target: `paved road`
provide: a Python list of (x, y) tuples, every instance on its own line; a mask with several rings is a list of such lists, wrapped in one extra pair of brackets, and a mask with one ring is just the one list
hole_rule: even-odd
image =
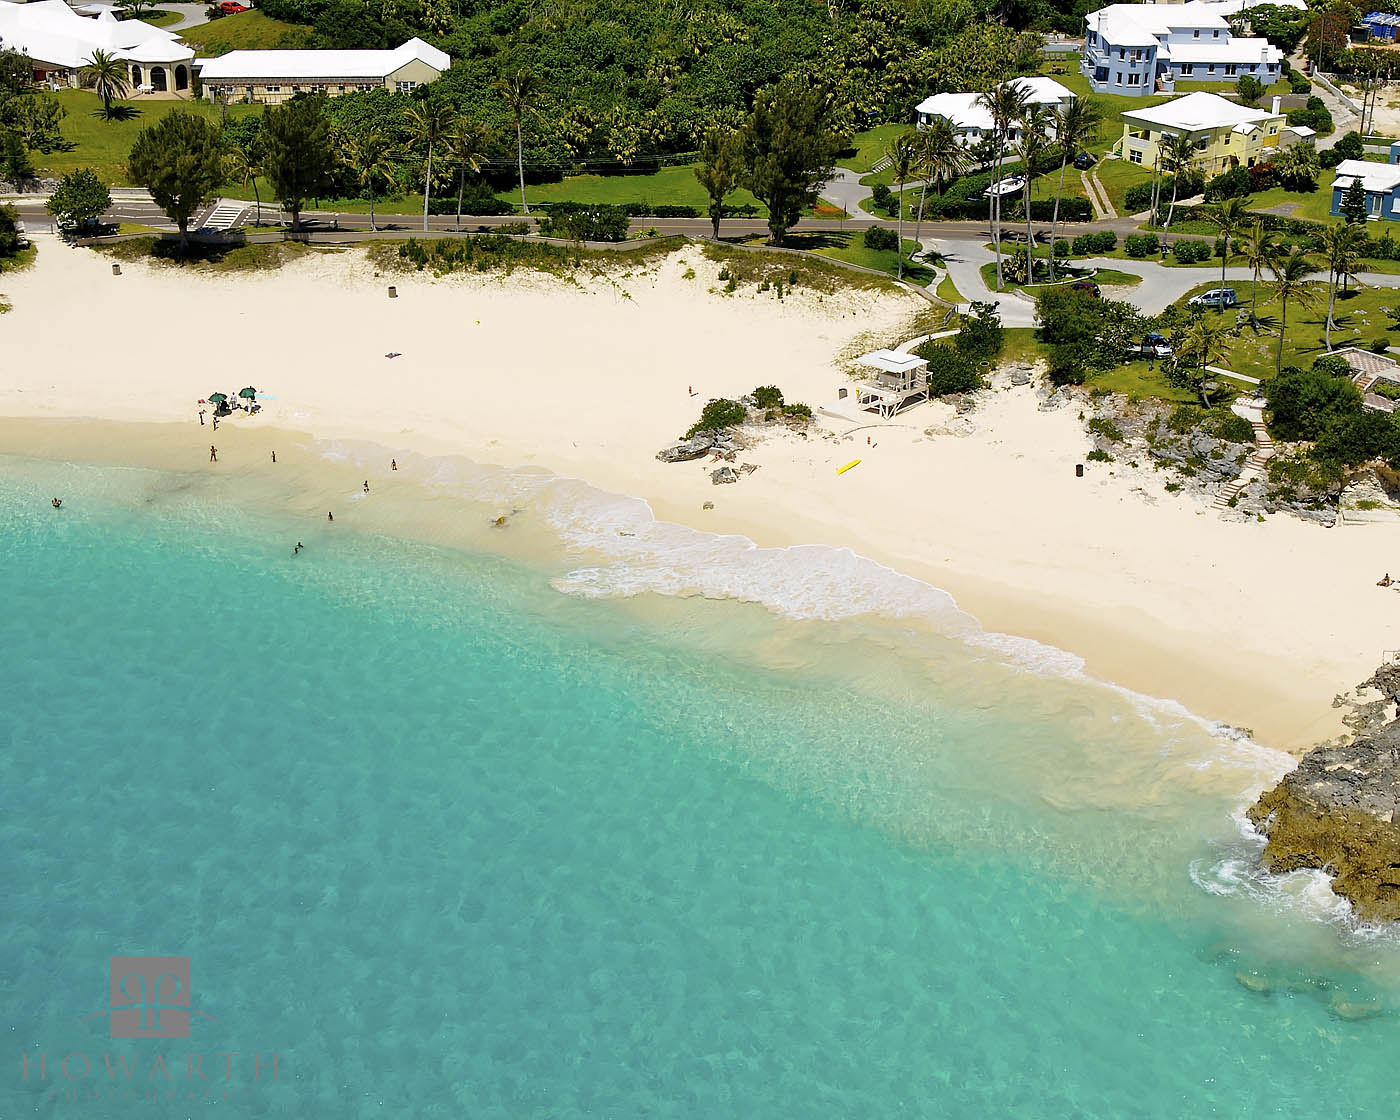
[(159, 3), (160, 10), (178, 12), (182, 17), (179, 22), (169, 25), (164, 29), (177, 33), (182, 30), (210, 22), (206, 13), (207, 5), (202, 3)]

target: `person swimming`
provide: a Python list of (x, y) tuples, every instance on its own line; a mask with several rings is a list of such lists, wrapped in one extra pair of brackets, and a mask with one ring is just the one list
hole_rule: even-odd
[(51, 499), (52, 508), (59, 509), (62, 504), (62, 499), (55, 497)]

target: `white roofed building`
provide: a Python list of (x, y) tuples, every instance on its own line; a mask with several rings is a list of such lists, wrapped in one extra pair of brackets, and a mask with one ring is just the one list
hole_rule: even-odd
[(1158, 105), (1123, 111), (1124, 130), (1119, 153), (1128, 162), (1150, 168), (1156, 166), (1166, 143), (1179, 136), (1190, 136), (1196, 151), (1195, 167), (1207, 175), (1268, 160), (1280, 146), (1285, 120), (1276, 96), (1269, 110), (1252, 109), (1212, 93), (1196, 91)]
[(1283, 52), (1262, 38), (1234, 37), (1220, 5), (1193, 0), (1182, 4), (1113, 4), (1085, 16), (1085, 45), (1080, 67), (1095, 92), (1143, 96), (1174, 92), (1177, 79), (1234, 85), (1241, 75), (1251, 75), (1266, 86), (1279, 79)]
[(299, 93), (319, 93), (331, 96), (382, 88), (405, 93), (437, 79), (452, 64), (449, 55), (415, 37), (393, 50), (237, 50), (215, 58), (196, 60), (204, 95), (211, 99), (223, 96), (233, 101), (279, 104)]
[(92, 61), (93, 51), (102, 50), (128, 62), (131, 85), (139, 90), (182, 92), (190, 90), (194, 52), (173, 33), (138, 20), (118, 20), (109, 9), (94, 18), (84, 18), (61, 0), (36, 0), (26, 4), (0, 3), (0, 46), (26, 54), (32, 61), (35, 81), (50, 88), (79, 85), (78, 72)]
[[(946, 119), (952, 124), (962, 144), (973, 147), (993, 132), (992, 117), (979, 93), (942, 93), (927, 98), (916, 107), (916, 120), (919, 125), (928, 125), (936, 118)], [(1073, 92), (1047, 76), (1017, 77), (1008, 83), (1026, 92), (1028, 105), (1058, 109), (1073, 99)], [(1015, 144), (1022, 134), (1021, 121), (1013, 122), (1007, 141)]]

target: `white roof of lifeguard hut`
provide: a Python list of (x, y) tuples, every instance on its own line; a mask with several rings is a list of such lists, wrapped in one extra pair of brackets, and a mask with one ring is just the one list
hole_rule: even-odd
[(927, 360), (911, 354), (887, 349), (880, 349), (861, 356), (857, 359), (857, 363), (890, 373), (901, 373), (927, 365)]

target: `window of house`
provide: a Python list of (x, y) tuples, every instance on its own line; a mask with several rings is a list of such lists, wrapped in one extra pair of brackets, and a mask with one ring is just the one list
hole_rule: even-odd
[(1194, 65), (1193, 63), (1182, 63), (1179, 68), (1179, 73), (1183, 76), (1188, 76), (1192, 74)]
[(1115, 84), (1123, 85), (1123, 72), (1115, 72)]
[(1120, 47), (1118, 51), (1118, 56), (1120, 60), (1125, 59), (1126, 55), (1126, 49)]
[(281, 85), (269, 85), (263, 88), (265, 93), (281, 93)]
[(1226, 76), (1234, 76), (1237, 72), (1237, 64), (1225, 64), (1225, 72)]
[(1208, 74), (1215, 74), (1215, 64), (1208, 64)]
[(1200, 35), (1199, 29), (1193, 31), (1193, 38), (1198, 39)]
[(1131, 86), (1139, 85), (1141, 76), (1136, 73), (1129, 73), (1127, 84)]
[(1278, 129), (1276, 125), (1271, 125), (1268, 130), (1268, 135), (1272, 136), (1278, 134)]
[(1138, 149), (1130, 149), (1129, 154), (1130, 163), (1141, 164), (1143, 155), (1142, 151)]
[(1213, 31), (1213, 37), (1218, 39), (1220, 34), (1218, 29)]
[(396, 91), (402, 93), (409, 93), (416, 87), (417, 83), (413, 81), (396, 81)]

